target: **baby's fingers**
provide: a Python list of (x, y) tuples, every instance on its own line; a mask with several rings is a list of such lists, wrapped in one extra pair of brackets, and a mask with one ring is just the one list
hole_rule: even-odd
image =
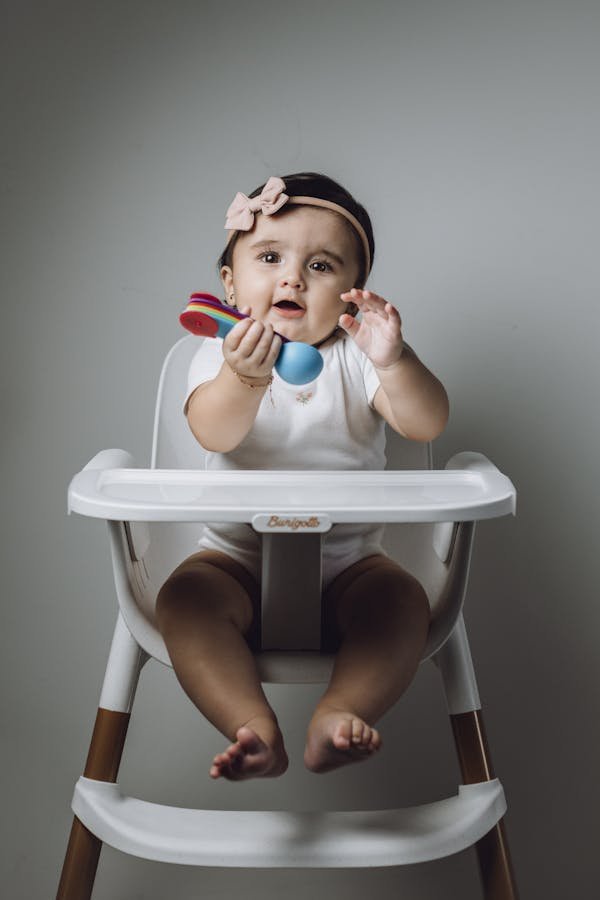
[(274, 333), (270, 347), (264, 361), (264, 365), (268, 366), (269, 369), (272, 369), (279, 355), (283, 343), (280, 335)]
[(266, 329), (264, 323), (258, 320), (244, 320), (252, 322), (241, 338), (238, 347), (238, 353), (245, 358), (253, 357), (253, 361), (261, 355), (260, 349), (257, 354), (257, 347), (264, 342)]
[(355, 301), (361, 311), (368, 312), (373, 312), (381, 316), (386, 317), (388, 313), (388, 308), (393, 308), (384, 298), (370, 291), (364, 290), (366, 291), (362, 291), (362, 296)]
[(345, 302), (352, 302), (356, 304), (361, 312), (375, 312), (380, 314), (384, 314), (385, 307), (389, 305), (385, 299), (371, 291), (354, 288), (352, 290), (340, 295)]
[(273, 344), (278, 342), (281, 343), (281, 339), (275, 333), (270, 323), (264, 324), (264, 329), (254, 348), (250, 357), (251, 361), (260, 366), (263, 367), (268, 359), (270, 359), (273, 351)]
[(350, 335), (353, 336), (360, 330), (360, 324), (353, 315), (345, 313), (339, 318), (338, 324)]
[(257, 320), (248, 319), (238, 323), (230, 333), (233, 337), (232, 341), (238, 345), (233, 347), (224, 342), (224, 355), (230, 365), (235, 369), (248, 376), (257, 376), (268, 373), (272, 367), (278, 354), (281, 344), (281, 338), (275, 335), (270, 323), (265, 324)]
[(248, 318), (239, 321), (226, 336), (224, 340), (224, 346), (230, 351), (235, 352), (239, 347), (243, 339), (254, 323), (254, 319)]

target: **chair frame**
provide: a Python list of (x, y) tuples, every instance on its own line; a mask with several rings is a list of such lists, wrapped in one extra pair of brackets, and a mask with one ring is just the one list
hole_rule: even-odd
[[(83, 775), (76, 787), (72, 805), (75, 813), (56, 900), (90, 900), (104, 834), (113, 834), (104, 825), (93, 798), (95, 790), (117, 785), (118, 772), (139, 677), (144, 664), (152, 657), (169, 664), (166, 648), (148, 613), (149, 580), (147, 562), (151, 537), (143, 518), (120, 518), (118, 510), (108, 515), (99, 509), (98, 494), (84, 503), (81, 484), (100, 483), (101, 476), (108, 471), (127, 473), (133, 466), (133, 458), (123, 451), (104, 451), (92, 459), (70, 486), (70, 509), (107, 519), (119, 610), (91, 742)], [(447, 571), (438, 610), (423, 659), (431, 658), (441, 675), (464, 787), (492, 792), (484, 831), (469, 843), (476, 846), (485, 900), (517, 900), (518, 896), (502, 817), (506, 808), (502, 788), (495, 776), (483, 722), (482, 711), (462, 612), (473, 542), (475, 519), (514, 512), (514, 487), (511, 500), (484, 515), (471, 511), (460, 520), (444, 521), (439, 516), (421, 521), (437, 521), (433, 534), (436, 555)], [(273, 563), (292, 540), (302, 542), (303, 537), (269, 533), (263, 536), (263, 634), (268, 648), (256, 654), (262, 681), (311, 682), (327, 680), (332, 660), (319, 652), (320, 606), (314, 606), (309, 630), (301, 621), (282, 638), (282, 629), (299, 606), (291, 596), (284, 612), (268, 597), (282, 595), (277, 586), (277, 568)], [(160, 477), (161, 416), (165, 398), (164, 386), (172, 359), (184, 343), (189, 356), (189, 337), (173, 347), (162, 368), (152, 451), (152, 471)], [(459, 454), (448, 462), (446, 469), (498, 473), (490, 462), (478, 454)], [(308, 556), (319, 572), (320, 536), (311, 535), (298, 559), (299, 568), (306, 570)], [(316, 865), (397, 865), (393, 853), (378, 863), (361, 863), (342, 855), (341, 860), (324, 858)], [(290, 865), (285, 855), (278, 858), (265, 858), (249, 865)], [(423, 859), (436, 858), (464, 847), (449, 843), (446, 853), (438, 848)], [(301, 648), (289, 643), (289, 634), (297, 632), (303, 627)], [(427, 851), (412, 847), (409, 861), (421, 861), (417, 854)], [(315, 865), (315, 848), (300, 865)], [(119, 849), (144, 855), (126, 843)], [(239, 864), (216, 859), (213, 865)], [(212, 864), (205, 854), (200, 865)], [(163, 857), (174, 863), (178, 858)]]

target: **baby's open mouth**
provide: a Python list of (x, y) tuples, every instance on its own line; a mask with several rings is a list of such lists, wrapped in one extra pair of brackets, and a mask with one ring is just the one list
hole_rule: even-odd
[(305, 309), (293, 300), (281, 300), (274, 304), (274, 308), (277, 310), (278, 314), (288, 318), (304, 316)]
[(290, 300), (280, 300), (275, 304), (278, 308), (289, 309), (301, 309), (302, 307), (294, 301)]

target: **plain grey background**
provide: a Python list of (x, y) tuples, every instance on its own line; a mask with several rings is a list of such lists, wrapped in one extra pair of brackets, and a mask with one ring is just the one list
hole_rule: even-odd
[[(66, 513), (67, 482), (98, 449), (120, 446), (148, 465), (155, 389), (163, 355), (182, 334), (177, 316), (192, 290), (219, 291), (214, 265), (223, 244), (224, 211), (238, 189), (247, 193), (272, 174), (315, 169), (339, 179), (369, 208), (378, 248), (370, 285), (401, 310), (407, 339), (449, 388), (452, 421), (434, 449), (438, 466), (460, 448), (484, 451), (515, 481), (519, 494), (518, 516), (480, 525), (466, 615), (495, 766), (507, 792), (509, 837), (523, 900), (591, 896), (597, 875), (599, 609), (598, 604), (598, 296), (600, 7), (584, 0), (445, 0), (342, 2), (72, 2), (3, 3), (2, 89), (3, 517), (2, 740), (3, 744), (2, 892), (15, 900), (54, 897), (70, 824), (70, 796), (85, 759), (116, 611), (105, 527)], [(300, 760), (304, 727), (317, 689), (271, 689), (295, 760), (286, 778), (266, 784), (227, 785), (208, 781), (207, 762), (224, 740), (201, 723), (169, 671), (154, 662), (143, 673), (122, 767), (122, 783), (131, 794), (178, 804), (250, 808), (254, 805), (352, 808), (355, 796), (373, 806), (430, 801), (456, 791), (458, 772), (436, 671), (427, 663), (399, 707), (383, 721), (386, 750), (370, 765), (319, 777), (304, 772)], [(476, 898), (480, 892), (474, 853), (405, 869), (341, 872), (196, 870), (138, 860), (104, 848), (94, 898), (173, 898), (287, 897)]]

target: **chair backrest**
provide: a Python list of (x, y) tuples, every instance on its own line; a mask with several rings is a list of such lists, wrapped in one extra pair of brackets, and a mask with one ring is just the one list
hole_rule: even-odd
[(160, 377), (156, 401), (151, 462), (151, 468), (170, 469), (204, 469), (205, 461), (205, 452), (192, 434), (183, 411), (183, 405), (186, 398), (187, 377), (190, 363), (205, 338), (188, 335), (182, 338), (171, 348), (164, 361)]

